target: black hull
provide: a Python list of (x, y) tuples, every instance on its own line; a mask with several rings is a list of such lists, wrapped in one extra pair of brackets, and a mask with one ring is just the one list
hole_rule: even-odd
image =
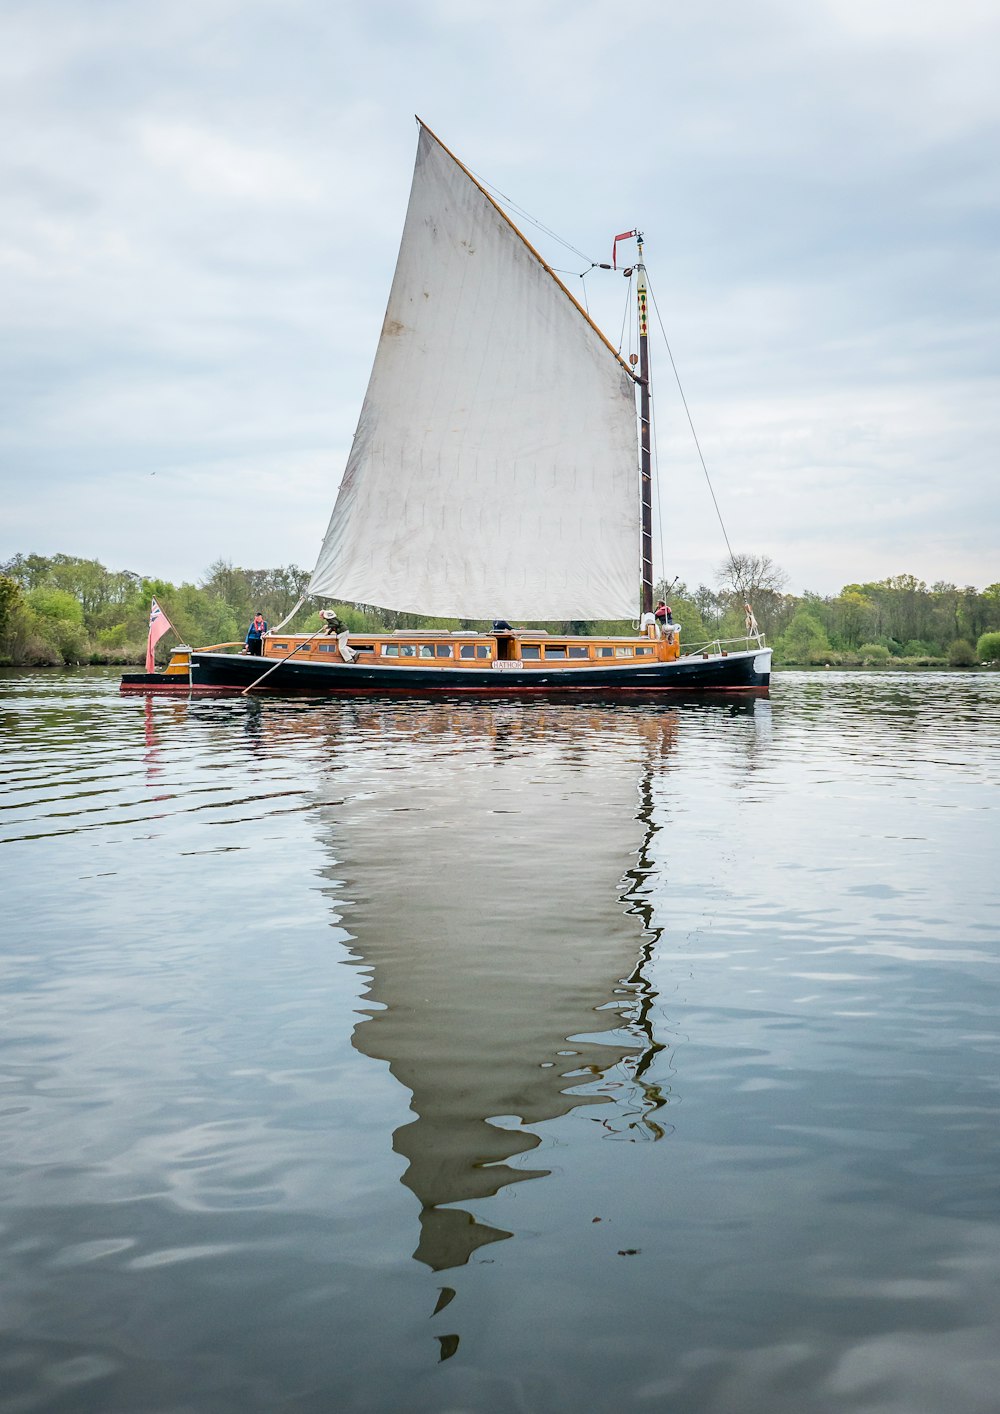
[(122, 676), (121, 692), (178, 695), (231, 695), (249, 688), (261, 696), (423, 696), (448, 697), (472, 695), (504, 698), (542, 694), (599, 698), (604, 696), (763, 690), (769, 686), (770, 653), (769, 649), (677, 659), (663, 664), (528, 670), (423, 667), (418, 664), (404, 665), (316, 663), (292, 657), (275, 669), (278, 659), (219, 653), (191, 653), (192, 677), (146, 673)]

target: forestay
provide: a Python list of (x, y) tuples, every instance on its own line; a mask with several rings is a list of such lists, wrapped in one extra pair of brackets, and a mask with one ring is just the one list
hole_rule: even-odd
[(613, 350), (494, 203), (428, 130), (421, 128), (410, 200), (383, 329), (349, 460), (309, 589), (309, 593), (440, 617), (544, 619), (628, 619), (636, 614), (639, 578), (639, 490), (633, 381)]

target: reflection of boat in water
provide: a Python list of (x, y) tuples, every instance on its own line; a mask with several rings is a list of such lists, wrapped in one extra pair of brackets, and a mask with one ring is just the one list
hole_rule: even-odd
[[(482, 1245), (511, 1235), (505, 1228), (482, 1223), (461, 1206), (490, 1198), (505, 1186), (549, 1172), (521, 1159), (541, 1142), (531, 1127), (583, 1105), (604, 1105), (605, 1132), (655, 1136), (662, 1097), (637, 1075), (650, 1055), (649, 995), (641, 974), (647, 939), (641, 914), (627, 900), (645, 833), (639, 789), (652, 738), (658, 751), (675, 718), (557, 709), (543, 712), (482, 706), (456, 709), (373, 708), (364, 713), (366, 738), (382, 753), (383, 769), (370, 772), (354, 753), (338, 755), (337, 804), (321, 805), (324, 835), (338, 862), (329, 871), (358, 959), (371, 969), (369, 1016), (356, 1027), (353, 1044), (364, 1054), (387, 1062), (394, 1077), (411, 1092), (414, 1118), (395, 1132), (394, 1147), (408, 1161), (403, 1180), (421, 1202), (421, 1234), (414, 1256), (436, 1270), (462, 1265)], [(396, 752), (406, 776), (383, 768)]]
[[(771, 658), (748, 605), (745, 638), (681, 649), (680, 626), (654, 623), (649, 296), (641, 233), (634, 231), (639, 259), (623, 273), (633, 282), (637, 351), (623, 358), (483, 186), (422, 124), (411, 192), (389, 303), (355, 438), (308, 591), (313, 596), (450, 620), (457, 631), (430, 628), (411, 633), (362, 633), (348, 641), (276, 631), (264, 636), (262, 658), (229, 653), (229, 645), (177, 650), (166, 673), (127, 674), (121, 684), (125, 692), (417, 695), (568, 693), (596, 698), (610, 694), (764, 689), (769, 681)], [(499, 613), (532, 625), (555, 622), (618, 626), (609, 634), (549, 634), (494, 619)], [(458, 621), (494, 623), (490, 633), (457, 632)]]

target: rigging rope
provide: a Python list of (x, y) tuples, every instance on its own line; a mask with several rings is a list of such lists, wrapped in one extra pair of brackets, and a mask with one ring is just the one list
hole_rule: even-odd
[(731, 561), (735, 558), (701, 448), (668, 339), (647, 272), (647, 281), (649, 293), (667, 351), (695, 445), (709, 489)]
[(590, 318), (589, 302), (586, 284), (586, 275), (590, 271), (585, 271), (580, 274), (581, 287), (583, 296), (584, 307), (587, 313)]
[(289, 623), (298, 611), (306, 602), (309, 595), (301, 597), (290, 612), (282, 620), (282, 621), (271, 630), (272, 634), (279, 632)]
[(619, 356), (623, 355), (622, 350), (625, 340), (625, 333), (626, 321), (629, 326), (629, 353), (632, 353), (631, 322), (631, 314), (634, 301), (632, 297), (632, 279), (629, 278), (624, 307), (622, 323), (619, 339), (618, 350)]
[(472, 175), (496, 200), (580, 258), (589, 262), (592, 269), (601, 262), (590, 261), (590, 257), (569, 243), (494, 186), (479, 174), (473, 171)]
[[(650, 299), (653, 305), (697, 452), (731, 561), (735, 558), (711, 479), (707, 467), (680, 378), (647, 271), (647, 285)], [(573, 253), (588, 262), (588, 269), (578, 273), (582, 282), (592, 268), (608, 268), (606, 263), (591, 260), (586, 254), (565, 240), (477, 173), (473, 173), (476, 179), (498, 202)], [(665, 578), (665, 564), (663, 544), (662, 509), (657, 471), (656, 487), (661, 559)], [(629, 271), (629, 295), (626, 308), (631, 308), (631, 293), (632, 279)], [(618, 351), (620, 356), (624, 337), (624, 316)], [(589, 314), (589, 304), (584, 283), (584, 302)], [(631, 317), (629, 332), (631, 345)], [(653, 420), (651, 399), (651, 425)], [(652, 428), (655, 443), (655, 432)]]
[(567, 241), (521, 206), (503, 193), (479, 173), (469, 169), (474, 178), (505, 211), (514, 214), (587, 263), (587, 267), (582, 271), (568, 270), (553, 266), (548, 267), (557, 275), (576, 276), (580, 279), (582, 288), (582, 302), (586, 313), (590, 318), (589, 298), (585, 280), (592, 269), (611, 270), (612, 264), (591, 259), (587, 254)]

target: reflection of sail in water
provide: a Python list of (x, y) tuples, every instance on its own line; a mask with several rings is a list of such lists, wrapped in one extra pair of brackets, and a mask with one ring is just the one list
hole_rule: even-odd
[[(337, 790), (347, 798), (323, 809), (347, 902), (343, 916), (361, 960), (372, 967), (370, 1016), (358, 1025), (353, 1042), (362, 1053), (388, 1062), (393, 1075), (411, 1091), (414, 1119), (396, 1132), (393, 1145), (409, 1164), (402, 1180), (422, 1202), (421, 1237), (415, 1256), (437, 1270), (464, 1263), (480, 1245), (511, 1235), (448, 1205), (488, 1198), (506, 1184), (548, 1172), (507, 1162), (540, 1143), (527, 1127), (563, 1114), (577, 1105), (607, 1100), (598, 1081), (628, 1057), (634, 1070), (648, 1044), (640, 1026), (623, 1030), (621, 1012), (634, 1009), (641, 988), (642, 918), (622, 902), (624, 879), (644, 841), (638, 794), (651, 719), (569, 710), (423, 709), (372, 709), (387, 725), (378, 733), (379, 769), (340, 757)], [(346, 779), (358, 769), (360, 790), (354, 797)]]

